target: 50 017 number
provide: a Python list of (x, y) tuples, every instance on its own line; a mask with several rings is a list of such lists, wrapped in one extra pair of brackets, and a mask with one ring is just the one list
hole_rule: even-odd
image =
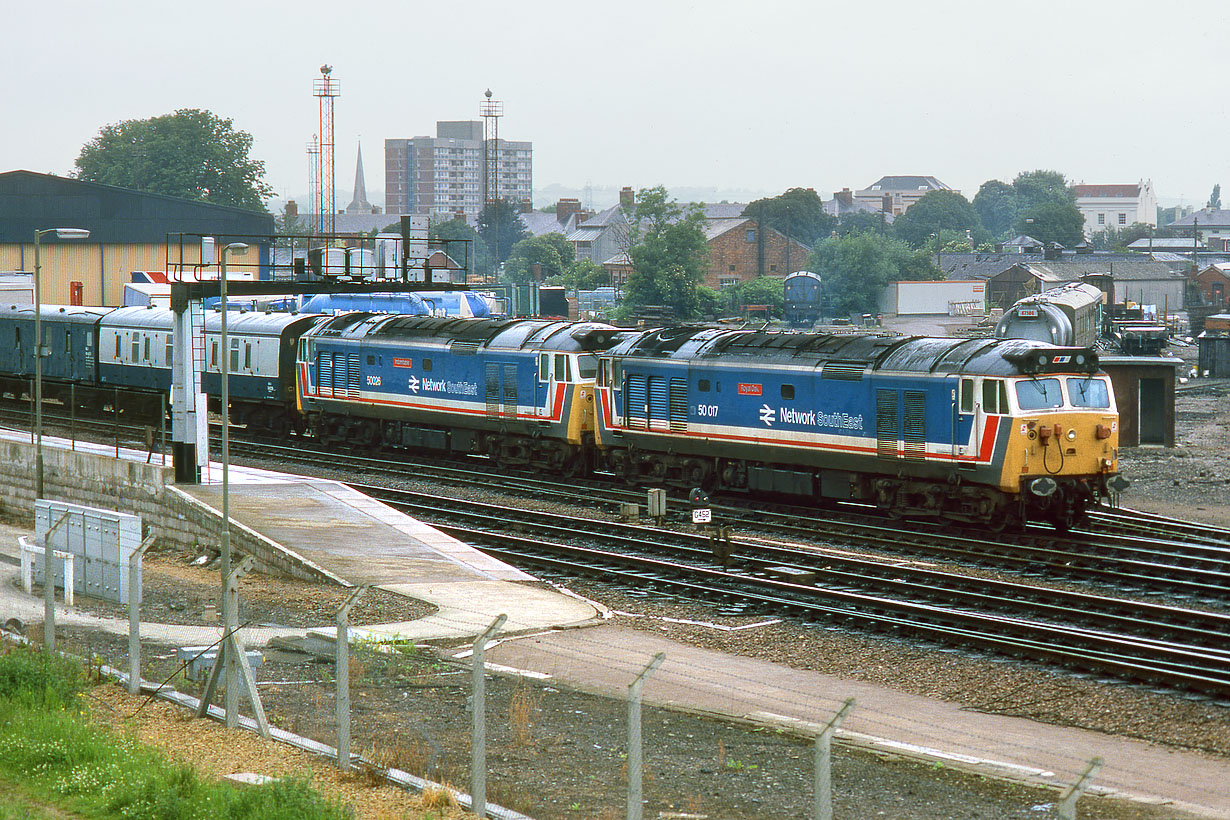
[(697, 416), (704, 418), (710, 418), (718, 416), (718, 405), (701, 404), (697, 406)]

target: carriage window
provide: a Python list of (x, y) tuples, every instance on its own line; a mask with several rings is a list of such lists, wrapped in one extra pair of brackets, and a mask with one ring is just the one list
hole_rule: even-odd
[(169, 368), (173, 363), (173, 336), (169, 333), (166, 338), (165, 357), (165, 363)]
[(700, 379), (698, 382), (698, 390), (701, 392), (709, 392), (711, 388), (710, 380), (706, 379)]
[[(21, 347), (21, 328), (15, 328), (15, 342), (16, 346)], [(117, 343), (117, 357), (118, 355), (118, 341)]]
[(233, 373), (239, 369), (239, 345), (240, 343), (238, 339), (232, 339), (230, 343), (229, 371)]
[(1103, 379), (1083, 378), (1068, 378), (1067, 386), (1071, 406), (1105, 409), (1110, 408), (1110, 398), (1107, 384)]
[(139, 361), (140, 353), (140, 339), (137, 333), (134, 332), (131, 338), (131, 360), (134, 364)]
[(1063, 403), (1059, 380), (1055, 378), (1020, 380), (1016, 385), (1016, 392), (1017, 402), (1021, 410), (1032, 410), (1061, 407)]
[(570, 381), (570, 371), (568, 357), (562, 354), (555, 354), (555, 377), (556, 381)]
[(149, 336), (146, 336), (144, 340), (144, 360), (149, 362), (150, 358), (151, 340)]
[(790, 400), (794, 398), (795, 392), (793, 385), (789, 384), (782, 384), (780, 390), (782, 399)]
[(121, 338), (119, 333), (117, 332), (115, 339), (115, 357), (116, 361), (119, 361), (121, 357)]
[(72, 352), (72, 337), (71, 330), (65, 330), (65, 351), (67, 355), (71, 356)]
[(432, 371), (432, 360), (424, 358), (422, 361), (422, 366), (424, 371)]
[(245, 345), (245, 349), (244, 368), (250, 370), (252, 365), (252, 345), (249, 343)]
[(211, 349), (211, 367), (216, 368), (218, 367), (218, 341), (213, 341)]
[(597, 373), (597, 358), (591, 355), (577, 355), (577, 362), (578, 378), (581, 380), (590, 380), (594, 379)]
[(550, 354), (543, 353), (539, 355), (539, 381), (544, 382), (548, 381), (550, 377)]
[(960, 389), (960, 413), (973, 413), (974, 409), (974, 379), (965, 378), (961, 380)]

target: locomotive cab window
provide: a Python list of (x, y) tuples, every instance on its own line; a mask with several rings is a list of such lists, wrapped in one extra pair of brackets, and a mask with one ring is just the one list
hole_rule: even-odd
[(550, 377), (550, 354), (544, 353), (539, 354), (539, 382), (547, 382)]
[(609, 387), (611, 384), (610, 370), (611, 364), (611, 359), (599, 359), (598, 366), (598, 371), (596, 381), (596, 385), (600, 387)]
[(561, 354), (555, 354), (554, 368), (556, 381), (564, 382), (571, 381), (571, 376), (568, 356)]
[(1063, 407), (1063, 398), (1058, 378), (1035, 378), (1017, 382), (1015, 389), (1018, 406), (1023, 410), (1033, 410)]
[(1110, 396), (1106, 380), (1095, 378), (1068, 378), (1066, 383), (1070, 404), (1075, 407), (1102, 409), (1110, 409)]
[(792, 400), (795, 396), (795, 390), (793, 384), (781, 384), (780, 390), (781, 398), (785, 400)]
[(582, 354), (576, 357), (576, 367), (578, 375), (578, 379), (583, 381), (594, 380), (597, 374), (597, 360), (595, 356)]
[(982, 387), (982, 402), (984, 414), (1005, 414), (1010, 413), (1006, 389), (1003, 381), (998, 379), (984, 379)]

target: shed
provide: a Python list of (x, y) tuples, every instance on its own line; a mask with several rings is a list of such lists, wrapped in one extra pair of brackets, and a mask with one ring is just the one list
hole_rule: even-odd
[(1230, 331), (1224, 330), (1211, 330), (1207, 329), (1197, 337), (1198, 345), (1198, 368), (1201, 375), (1216, 378), (1230, 378)]
[(1100, 356), (1100, 363), (1111, 379), (1119, 414), (1119, 442), (1121, 447), (1148, 445), (1175, 446), (1175, 385), (1176, 369), (1184, 365), (1180, 359), (1162, 356)]

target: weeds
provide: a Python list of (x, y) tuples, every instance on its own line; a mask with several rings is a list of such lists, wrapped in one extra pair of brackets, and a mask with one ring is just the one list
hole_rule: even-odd
[(511, 696), (509, 708), (509, 719), (513, 746), (528, 747), (534, 745), (534, 723), (539, 711), (540, 694), (523, 679), (515, 692)]

